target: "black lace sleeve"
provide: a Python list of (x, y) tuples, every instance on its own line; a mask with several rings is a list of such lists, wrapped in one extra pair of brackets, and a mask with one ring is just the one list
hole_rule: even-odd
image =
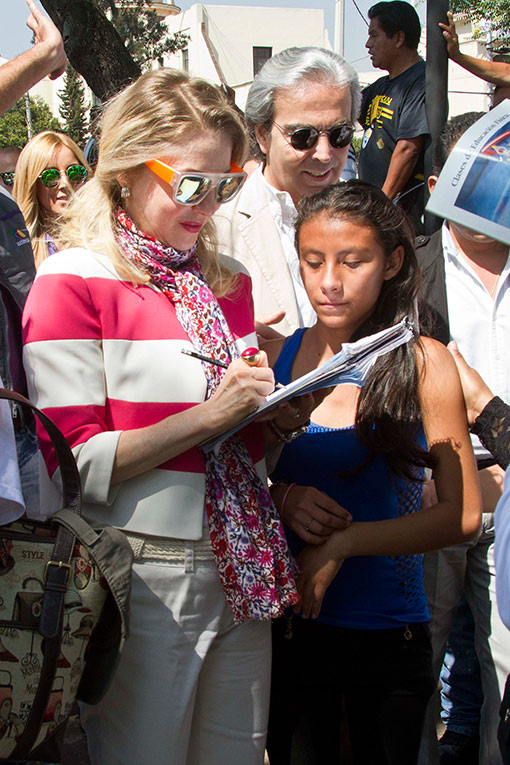
[(478, 436), (483, 444), (493, 455), (502, 468), (506, 469), (510, 461), (510, 406), (506, 404), (498, 397), (494, 397), (485, 407), (481, 413), (477, 418), (471, 428), (471, 432)]

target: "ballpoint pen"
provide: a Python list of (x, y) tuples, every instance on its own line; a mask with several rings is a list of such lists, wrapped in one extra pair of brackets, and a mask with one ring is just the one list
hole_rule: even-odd
[[(226, 369), (229, 365), (223, 362), (204, 355), (197, 352), (186, 349), (181, 349), (181, 353), (196, 358), (200, 360)], [(279, 389), (285, 386), (277, 382), (275, 385), (275, 389)], [(241, 353), (241, 357), (246, 362), (244, 363), (249, 363), (245, 356), (244, 359)], [(257, 350), (255, 349), (247, 349), (250, 351)], [(252, 355), (254, 355), (250, 353), (250, 361)]]
[[(227, 368), (228, 364), (210, 357), (204, 355), (198, 352), (185, 349), (181, 349), (182, 353), (223, 368)], [(256, 348), (247, 348), (242, 352), (240, 356), (243, 361), (250, 366), (256, 365), (259, 357), (259, 350)]]
[(198, 359), (207, 363), (209, 363), (226, 369), (229, 366), (225, 362), (218, 360), (212, 358), (191, 350), (185, 349), (181, 349), (181, 353)]

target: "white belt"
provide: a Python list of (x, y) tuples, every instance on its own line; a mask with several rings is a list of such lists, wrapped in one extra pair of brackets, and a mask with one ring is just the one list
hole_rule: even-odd
[(185, 566), (189, 560), (190, 553), (194, 561), (210, 561), (215, 559), (211, 544), (210, 538), (196, 541), (159, 537), (148, 537), (144, 535), (125, 532), (127, 538), (133, 550), (135, 562), (148, 561), (163, 561)]

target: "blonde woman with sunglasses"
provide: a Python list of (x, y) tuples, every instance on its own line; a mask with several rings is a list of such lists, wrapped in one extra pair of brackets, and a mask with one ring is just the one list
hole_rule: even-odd
[(54, 131), (45, 131), (35, 136), (25, 146), (19, 157), (14, 178), (13, 194), (21, 210), (29, 232), (37, 269), (47, 256), (54, 254), (60, 247), (58, 239), (58, 226), (63, 212), (74, 193), (86, 180), (91, 170), (79, 146), (66, 134)]
[[(129, 638), (112, 684), (101, 703), (81, 710), (92, 763), (101, 765), (153, 763), (262, 765), (267, 725), (270, 660), (270, 621), (297, 600), (291, 563), (281, 527), (265, 486), (264, 440), (276, 439), (270, 427), (258, 423), (224, 443), (218, 453), (204, 454), (199, 445), (207, 438), (225, 431), (255, 409), (275, 387), (265, 354), (253, 351), (252, 366), (239, 356), (256, 343), (250, 281), (245, 272), (233, 273), (231, 260), (220, 258), (213, 245), (210, 218), (222, 203), (232, 199), (242, 186), (246, 139), (240, 119), (215, 86), (170, 69), (147, 72), (105, 107), (101, 125), (98, 163), (93, 177), (67, 207), (59, 242), (70, 249), (50, 257), (39, 270), (25, 310), (25, 360), (33, 399), (55, 419), (74, 451), (82, 477), (85, 516), (95, 525), (112, 524), (125, 530), (134, 550)], [(279, 430), (294, 432), (309, 416), (306, 400), (274, 414)], [(49, 443), (41, 442), (51, 474), (56, 467)]]

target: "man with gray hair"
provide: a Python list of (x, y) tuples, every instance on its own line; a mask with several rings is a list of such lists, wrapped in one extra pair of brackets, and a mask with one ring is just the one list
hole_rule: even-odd
[(237, 197), (215, 214), (219, 251), (243, 263), (252, 278), (256, 318), (263, 322), (271, 321), (282, 334), (291, 334), (298, 326), (309, 326), (316, 320), (300, 278), (298, 257), (294, 242), (295, 207), (301, 198), (309, 196), (338, 181), (346, 160), (361, 102), (361, 94), (356, 72), (341, 56), (320, 47), (288, 48), (269, 59), (255, 78), (248, 95), (245, 111), (248, 132), (262, 162), (261, 166), (252, 174)]

